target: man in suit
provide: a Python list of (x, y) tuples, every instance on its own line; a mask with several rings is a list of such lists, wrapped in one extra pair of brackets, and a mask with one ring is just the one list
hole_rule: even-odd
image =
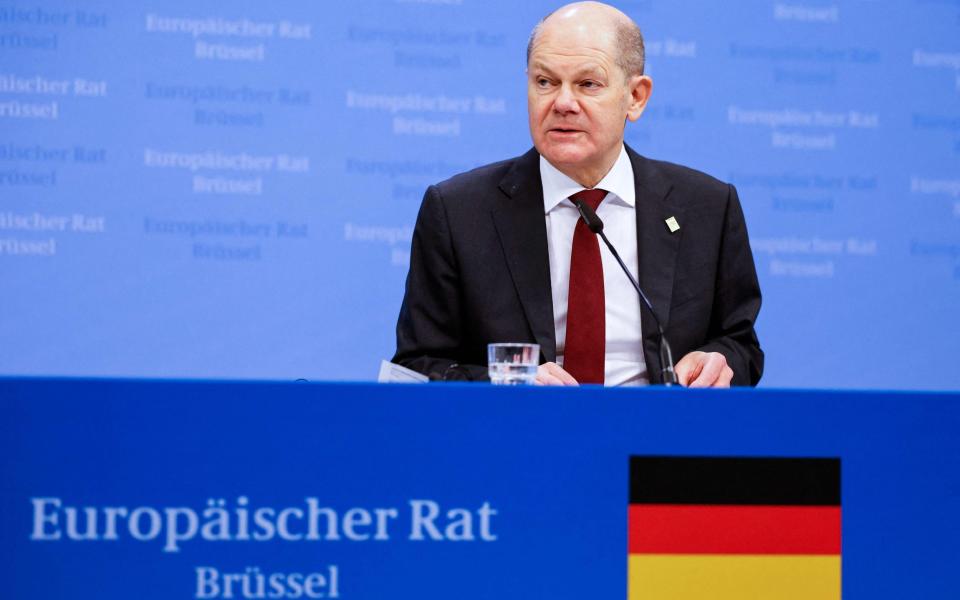
[(582, 383), (629, 385), (662, 382), (657, 324), (612, 256), (580, 220), (574, 200), (589, 202), (606, 225), (604, 230), (647, 295), (677, 356), (676, 373), (681, 385), (708, 387), (756, 384), (762, 374), (763, 356), (753, 327), (760, 305), (760, 293), (741, 208), (734, 187), (685, 167), (643, 158), (623, 143), (625, 122), (639, 119), (651, 94), (652, 80), (643, 74), (643, 41), (638, 27), (623, 13), (607, 5), (587, 1), (566, 6), (546, 17), (533, 31), (528, 48), (528, 112), (534, 149), (519, 157), (461, 174), (427, 189), (415, 227), (406, 292), (398, 321), (396, 362), (439, 379), (486, 379), (486, 344), (493, 342), (537, 342), (542, 350), (537, 383), (563, 385)]

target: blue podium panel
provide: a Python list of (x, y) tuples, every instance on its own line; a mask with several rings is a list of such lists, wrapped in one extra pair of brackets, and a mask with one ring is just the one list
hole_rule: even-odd
[(956, 598), (960, 593), (957, 541), (960, 533), (960, 395), (896, 393), (498, 388), (482, 385), (381, 386), (365, 384), (298, 384), (0, 379), (0, 574), (4, 598), (227, 598), (314, 597), (356, 599), (411, 598), (624, 598), (627, 592), (628, 518), (630, 456), (773, 457), (840, 458), (842, 497), (842, 583), (844, 598)]

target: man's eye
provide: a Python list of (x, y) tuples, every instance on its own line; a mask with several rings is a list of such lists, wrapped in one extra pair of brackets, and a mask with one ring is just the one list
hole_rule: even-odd
[(581, 86), (586, 88), (589, 89), (594, 89), (599, 87), (599, 83), (592, 81), (588, 80), (581, 83)]
[(548, 79), (542, 78), (538, 78), (536, 82), (539, 87), (543, 88), (548, 87), (550, 83)]

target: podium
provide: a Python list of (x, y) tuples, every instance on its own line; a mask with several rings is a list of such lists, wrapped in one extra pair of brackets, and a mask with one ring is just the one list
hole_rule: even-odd
[[(860, 598), (957, 598), (960, 528), (960, 394), (758, 390), (500, 388), (481, 384), (398, 385), (0, 378), (0, 596), (12, 598), (262, 598), (429, 599), (657, 597), (634, 566), (637, 554), (685, 556), (690, 553), (669, 530), (652, 551), (638, 546), (635, 535), (649, 536), (653, 526), (630, 524), (639, 501), (667, 508), (702, 493), (685, 504), (705, 507), (699, 529), (680, 519), (702, 556), (772, 554), (821, 557), (836, 576), (832, 597)], [(715, 506), (741, 506), (743, 497), (761, 521), (732, 521), (725, 534)], [(699, 545), (699, 531), (723, 546)], [(785, 584), (775, 597), (799, 597)], [(675, 517), (659, 517), (644, 523), (665, 524)], [(756, 545), (736, 549), (741, 537)], [(803, 536), (819, 527), (824, 536)]]

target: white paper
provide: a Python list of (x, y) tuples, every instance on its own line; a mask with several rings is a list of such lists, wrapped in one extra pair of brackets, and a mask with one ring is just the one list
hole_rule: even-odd
[(386, 360), (382, 360), (378, 377), (378, 383), (425, 383), (429, 381), (428, 377), (420, 373), (404, 367), (390, 362)]

